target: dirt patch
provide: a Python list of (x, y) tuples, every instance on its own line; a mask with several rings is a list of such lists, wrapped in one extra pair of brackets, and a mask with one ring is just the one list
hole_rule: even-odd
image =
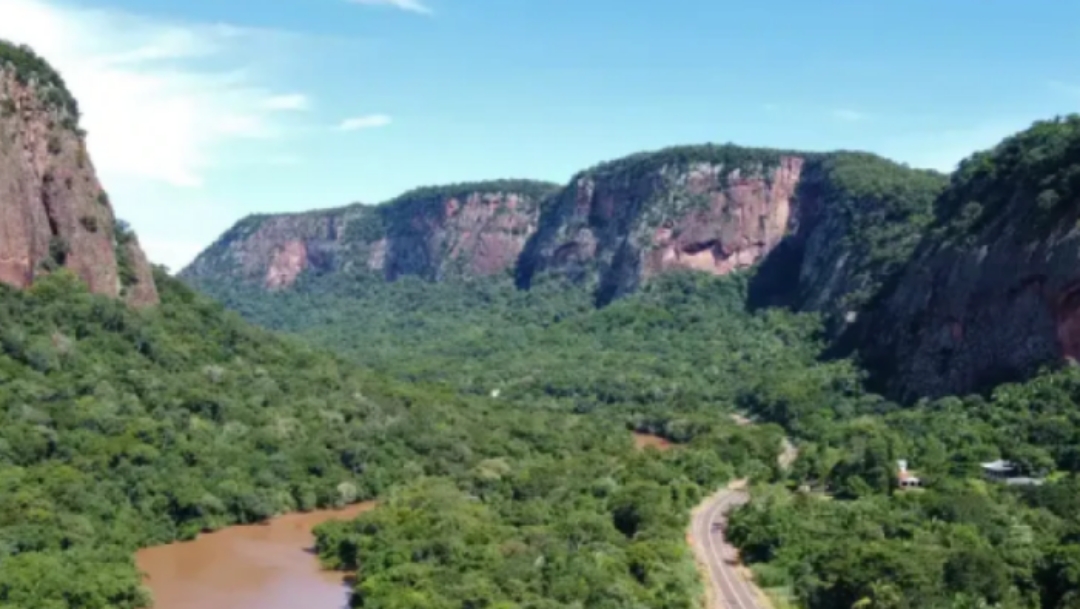
[(649, 447), (653, 447), (661, 451), (666, 451), (670, 450), (675, 446), (672, 442), (662, 437), (647, 433), (633, 432), (633, 438), (635, 447), (639, 450), (644, 450)]
[(730, 417), (737, 425), (742, 426), (748, 426), (753, 424), (753, 421), (743, 415), (736, 413), (731, 413)]

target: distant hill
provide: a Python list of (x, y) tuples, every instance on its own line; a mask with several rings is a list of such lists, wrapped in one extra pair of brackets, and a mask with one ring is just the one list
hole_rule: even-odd
[(209, 294), (222, 297), (239, 282), (271, 291), (291, 287), (301, 275), (366, 272), (390, 281), (408, 275), (435, 282), (514, 274), (518, 286), (527, 287), (540, 278), (565, 281), (588, 288), (600, 306), (659, 275), (684, 269), (722, 275), (764, 263), (769, 270), (755, 286), (755, 299), (764, 303), (794, 303), (804, 310), (827, 310), (835, 323), (860, 305), (912, 250), (920, 232), (929, 221), (934, 198), (946, 184), (945, 175), (911, 169), (873, 155), (861, 153), (804, 153), (706, 144), (638, 154), (581, 172), (564, 187), (522, 180), (486, 182), (417, 189), (379, 206), (356, 205), (307, 213), (251, 216), (237, 223), (179, 275)]

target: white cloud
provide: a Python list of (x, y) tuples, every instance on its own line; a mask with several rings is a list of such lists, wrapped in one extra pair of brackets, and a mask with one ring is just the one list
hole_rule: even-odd
[(234, 52), (260, 33), (227, 26), (171, 23), (108, 10), (77, 8), (41, 0), (0, 0), (0, 38), (30, 45), (59, 70), (83, 109), (82, 126), (89, 132), (88, 145), (97, 168), (106, 175), (158, 180), (183, 188), (203, 185), (205, 171), (213, 166), (227, 144), (238, 139), (275, 137), (282, 130), (273, 117), (276, 110), (295, 109), (308, 101), (300, 94), (272, 96), (246, 73), (247, 66), (229, 64)]
[(841, 121), (854, 122), (865, 120), (868, 117), (863, 113), (850, 109), (840, 108), (842, 109), (837, 109), (832, 112), (833, 117)]
[(91, 158), (119, 216), (132, 222), (151, 260), (178, 270), (240, 215), (246, 201), (237, 201), (225, 169), (252, 165), (279, 166), (296, 145), (275, 142), (290, 132), (298, 110), (309, 107), (307, 96), (269, 81), (269, 69), (311, 47), (310, 40), (291, 34), (221, 25), (176, 22), (105, 9), (84, 8), (51, 0), (0, 0), (0, 38), (29, 45), (59, 70), (81, 107)]
[(385, 126), (391, 124), (391, 117), (384, 114), (373, 114), (371, 115), (363, 116), (345, 119), (338, 126), (339, 130), (346, 131), (351, 131)]
[(364, 5), (381, 6), (388, 6), (407, 11), (423, 14), (431, 14), (432, 10), (425, 4), (418, 0), (350, 0), (352, 3)]
[(264, 100), (263, 107), (272, 110), (307, 110), (310, 106), (310, 102), (307, 96), (300, 94), (288, 94), (286, 95), (279, 95), (270, 97)]

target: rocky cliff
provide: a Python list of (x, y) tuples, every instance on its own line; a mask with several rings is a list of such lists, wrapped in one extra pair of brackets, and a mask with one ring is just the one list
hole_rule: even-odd
[(852, 329), (852, 343), (862, 346), (862, 355), (884, 390), (905, 399), (985, 390), (1003, 381), (1025, 378), (1044, 366), (1080, 357), (1080, 116), (1040, 123), (963, 162), (936, 205), (934, 223), (901, 273), (878, 295), (865, 320)]
[(576, 175), (565, 187), (526, 181), (487, 182), (414, 190), (380, 206), (360, 205), (296, 214), (249, 217), (236, 224), (180, 274), (214, 295), (238, 283), (274, 291), (292, 286), (303, 274), (320, 275), (366, 270), (392, 280), (408, 274), (429, 280), (498, 275), (513, 267), (518, 285), (526, 289), (538, 280), (563, 280), (592, 290), (601, 306), (660, 274), (689, 269), (719, 275), (759, 265), (752, 291), (756, 305), (784, 305), (826, 312), (834, 328), (840, 328), (914, 247), (919, 232), (929, 220), (933, 199), (946, 183), (943, 175), (908, 168), (867, 153), (807, 153), (708, 145), (667, 149), (608, 162)]
[(944, 177), (930, 172), (912, 170), (873, 155), (854, 153), (809, 153), (710, 145), (667, 149), (606, 163), (575, 176), (564, 190), (545, 205), (538, 231), (530, 240), (517, 266), (518, 285), (526, 288), (539, 277), (552, 276), (595, 287), (597, 303), (603, 304), (633, 290), (654, 275), (679, 270), (694, 270), (719, 275), (761, 264), (752, 290), (758, 304), (783, 304), (840, 315), (840, 309), (855, 309), (890, 270), (885, 258), (903, 259), (914, 246), (922, 218), (928, 218), (933, 198), (944, 184)]
[(529, 235), (534, 232), (541, 200), (558, 187), (550, 184), (525, 180), (480, 182), (416, 189), (378, 206), (357, 204), (341, 208), (295, 214), (251, 216), (236, 224), (181, 273), (181, 277), (204, 287), (226, 279), (260, 285), (269, 290), (288, 288), (305, 272), (320, 274), (365, 269), (391, 280), (410, 274), (434, 281), (452, 277), (491, 276), (512, 268)]
[(110, 201), (98, 181), (86, 151), (84, 135), (78, 128), (78, 107), (58, 74), (30, 50), (0, 42), (0, 282), (21, 288), (29, 286), (37, 275), (65, 266), (82, 278), (93, 292), (123, 297), (136, 306), (155, 304), (158, 299), (149, 265), (133, 234), (124, 227), (117, 228)]

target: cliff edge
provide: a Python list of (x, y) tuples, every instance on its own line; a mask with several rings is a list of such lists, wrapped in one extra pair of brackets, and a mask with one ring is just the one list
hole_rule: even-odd
[(238, 281), (272, 291), (291, 287), (304, 272), (322, 274), (363, 269), (392, 281), (408, 274), (431, 280), (498, 275), (512, 268), (538, 220), (540, 201), (557, 189), (557, 185), (527, 180), (501, 180), (419, 188), (380, 205), (355, 204), (339, 208), (291, 214), (249, 216), (232, 227), (179, 274), (186, 280), (208, 289), (214, 283)]
[(885, 391), (904, 399), (981, 391), (1003, 382), (1025, 379), (1043, 366), (1080, 358), (1080, 115), (1041, 122), (962, 162), (948, 188), (936, 202), (934, 221), (904, 269), (879, 296), (852, 341), (861, 345), (862, 356)]
[(22, 289), (30, 285), (37, 276), (65, 266), (73, 271), (96, 293), (123, 298), (135, 306), (153, 305), (159, 301), (150, 266), (133, 233), (122, 225), (118, 226), (108, 198), (97, 179), (85, 145), (85, 134), (78, 128), (79, 112), (77, 103), (66, 88), (60, 75), (27, 47), (16, 47), (0, 40), (0, 282)]

